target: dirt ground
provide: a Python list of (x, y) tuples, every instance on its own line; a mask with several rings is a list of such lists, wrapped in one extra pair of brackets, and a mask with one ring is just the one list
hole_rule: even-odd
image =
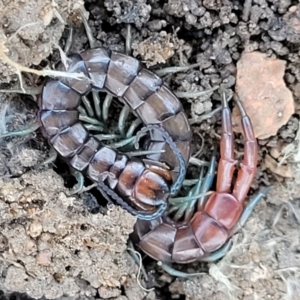
[[(285, 61), (284, 80), (294, 99), (294, 113), (275, 135), (259, 140), (259, 168), (251, 189), (251, 195), (266, 185), (271, 187), (270, 193), (257, 207), (245, 227), (233, 237), (233, 248), (220, 262), (208, 264), (204, 263), (175, 267), (186, 272), (204, 272), (199, 277), (191, 279), (176, 279), (167, 274), (151, 259), (145, 258), (143, 262), (149, 277), (148, 281), (140, 280), (143, 286), (154, 290), (146, 291), (140, 287), (138, 277), (139, 268), (126, 250), (128, 237), (136, 219), (115, 205), (100, 209), (96, 204), (94, 211), (87, 210), (87, 203), (95, 203), (94, 196), (88, 192), (81, 195), (69, 196), (70, 176), (59, 160), (47, 166), (41, 163), (49, 156), (49, 148), (39, 131), (19, 137), (0, 138), (0, 262), (0, 299), (32, 298), (55, 299), (116, 299), (120, 300), (161, 299), (236, 299), (245, 300), (268, 299), (299, 299), (300, 287), (300, 142), (299, 113), (300, 95), (300, 5), (294, 0), (247, 0), (243, 1), (171, 0), (167, 1), (143, 0), (68, 0), (45, 1), (39, 0), (0, 0), (0, 135), (16, 129), (24, 129), (35, 121), (37, 110), (35, 87), (41, 84), (41, 78), (35, 74), (22, 72), (23, 87), (34, 94), (30, 96), (3, 90), (10, 89), (20, 92), (20, 75), (11, 61), (36, 69), (53, 69), (69, 41), (70, 30), (74, 31), (70, 52), (79, 52), (90, 48), (79, 10), (83, 10), (95, 39), (95, 46), (101, 46), (122, 52), (126, 52), (126, 38), (131, 40), (131, 54), (144, 62), (146, 66), (155, 71), (165, 67), (182, 66), (199, 63), (198, 67), (185, 71), (165, 75), (164, 79), (175, 92), (198, 92), (221, 85), (235, 92), (237, 65), (243, 52), (259, 51), (271, 58)], [(194, 133), (193, 154), (202, 148), (201, 158), (208, 159), (213, 145), (218, 144), (221, 130), (220, 113), (192, 125)], [(185, 96), (181, 99), (189, 117), (196, 119), (220, 106), (220, 96), (217, 90), (203, 96)], [(242, 136), (236, 133), (236, 155), (239, 160), (243, 153)]]

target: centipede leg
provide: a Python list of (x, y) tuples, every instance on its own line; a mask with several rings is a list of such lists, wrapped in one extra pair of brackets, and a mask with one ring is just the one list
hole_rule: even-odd
[(71, 47), (71, 46), (73, 42), (73, 27), (70, 23), (69, 25), (69, 32), (68, 37), (65, 44), (64, 51), (67, 55), (69, 54)]
[(96, 119), (88, 116), (86, 115), (84, 115), (80, 114), (79, 116), (79, 120), (80, 120), (89, 124), (91, 124), (99, 126), (103, 128), (102, 131), (104, 130), (105, 126), (105, 125)]
[(82, 102), (84, 105), (89, 116), (92, 117), (94, 116), (94, 111), (88, 98), (86, 97), (88, 96), (82, 96), (81, 98)]
[(207, 273), (202, 272), (196, 273), (187, 273), (180, 271), (179, 271), (168, 265), (161, 262), (158, 262), (158, 265), (166, 272), (170, 275), (174, 277), (181, 278), (185, 278), (185, 279), (189, 278), (198, 277), (198, 276), (206, 274)]
[(75, 170), (71, 167), (70, 168), (70, 172), (76, 179), (77, 183), (76, 188), (69, 192), (71, 196), (72, 195), (78, 194), (82, 192), (84, 187), (84, 177), (82, 173)]
[(99, 94), (98, 92), (92, 91), (93, 102), (94, 104), (95, 109), (95, 113), (98, 119), (100, 120), (102, 117), (101, 111), (101, 107), (100, 103), (101, 103), (100, 99)]
[(225, 243), (223, 247), (222, 247), (216, 251), (206, 256), (201, 258), (201, 261), (206, 262), (214, 262), (220, 259), (226, 255), (230, 249), (232, 245), (232, 240), (230, 239)]
[(58, 155), (57, 151), (53, 148), (51, 147), (49, 151), (49, 155), (48, 159), (47, 159), (41, 164), (43, 165), (47, 165), (53, 163), (55, 162), (53, 161), (56, 161)]
[(42, 89), (43, 86), (32, 87), (24, 85), (23, 84), (23, 88), (22, 88), (18, 85), (19, 86), (15, 86), (9, 89), (0, 89), (0, 92), (3, 93), (15, 93), (29, 95), (33, 96), (34, 95), (38, 95), (41, 93)]
[(137, 119), (133, 121), (130, 126), (126, 134), (126, 138), (128, 138), (132, 137), (134, 132), (141, 123), (142, 125), (142, 121), (139, 119)]
[(92, 31), (88, 23), (88, 21), (86, 17), (85, 18), (85, 14), (81, 8), (79, 8), (80, 15), (82, 19), (86, 32), (90, 45), (90, 46), (91, 49), (95, 48), (96, 44), (95, 37), (94, 39)]
[[(172, 198), (168, 201), (171, 205), (176, 202), (177, 199), (182, 199), (183, 203), (174, 207), (178, 209), (174, 217), (174, 220), (177, 221), (185, 214), (184, 221), (188, 222), (191, 218), (195, 210), (197, 201), (198, 203), (198, 210), (203, 207), (207, 198), (207, 193), (211, 187), (214, 178), (216, 166), (216, 149), (215, 149), (211, 158), (208, 168), (208, 170), (205, 177), (203, 178), (204, 169), (202, 166), (199, 178), (196, 184), (190, 191), (186, 197)], [(204, 196), (198, 196), (202, 194)]]
[(271, 188), (264, 188), (251, 198), (247, 205), (246, 205), (242, 214), (237, 224), (232, 228), (230, 232), (230, 236), (234, 235), (237, 232), (245, 225), (248, 219), (252, 213), (257, 204), (267, 195), (270, 189)]
[(34, 132), (41, 126), (40, 123), (41, 122), (36, 121), (33, 123), (28, 127), (24, 129), (5, 133), (0, 135), (0, 139), (2, 138), (9, 137), (24, 136)]
[(125, 138), (125, 129), (126, 121), (129, 115), (131, 110), (129, 106), (125, 104), (120, 114), (118, 123), (118, 127), (119, 131), (123, 138), (124, 136)]
[(129, 145), (133, 145), (135, 140), (135, 136), (133, 137), (122, 140), (119, 140), (121, 141), (108, 145), (111, 147), (115, 148), (119, 148)]
[(114, 97), (110, 94), (107, 94), (103, 103), (102, 112), (103, 110), (102, 116), (103, 114), (103, 119), (104, 123), (106, 123), (108, 119), (108, 114), (109, 116), (108, 112), (112, 102), (113, 98)]
[(84, 192), (88, 191), (93, 188), (97, 186), (97, 184), (95, 183), (89, 186), (85, 187), (84, 184), (84, 175), (80, 172), (76, 170), (71, 167), (70, 168), (70, 173), (76, 178), (77, 184), (77, 185), (73, 190), (69, 191), (70, 196), (71, 195), (80, 194)]
[(132, 29), (130, 24), (127, 24), (126, 29), (127, 29), (126, 34), (126, 46), (125, 51), (127, 55), (130, 55), (131, 53), (132, 38), (131, 29)]

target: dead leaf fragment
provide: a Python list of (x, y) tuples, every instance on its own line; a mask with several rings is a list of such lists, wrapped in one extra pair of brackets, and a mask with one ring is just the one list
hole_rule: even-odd
[(291, 178), (293, 177), (291, 169), (288, 165), (279, 165), (270, 155), (266, 155), (264, 162), (265, 167), (271, 171), (272, 172), (282, 177), (287, 178)]
[[(251, 120), (256, 137), (260, 139), (265, 139), (276, 134), (280, 127), (286, 124), (295, 110), (293, 97), (291, 91), (287, 88), (283, 79), (286, 62), (282, 60), (268, 58), (265, 54), (258, 52), (244, 53), (237, 65), (237, 71), (236, 92), (245, 109)], [(233, 111), (233, 126), (235, 132), (241, 132), (240, 114), (236, 106)]]

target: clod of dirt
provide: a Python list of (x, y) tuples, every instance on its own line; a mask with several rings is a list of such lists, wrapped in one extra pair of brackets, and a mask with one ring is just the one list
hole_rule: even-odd
[(114, 207), (108, 211), (107, 215), (94, 215), (87, 212), (83, 207), (82, 203), (75, 198), (66, 196), (66, 190), (63, 185), (63, 181), (52, 169), (43, 172), (31, 171), (18, 178), (7, 180), (0, 179), (0, 214), (1, 223), (0, 246), (1, 252), (0, 256), (1, 266), (0, 289), (9, 292), (25, 292), (30, 296), (36, 298), (46, 297), (48, 299), (58, 298), (63, 296), (76, 297), (94, 297), (98, 291), (111, 297), (116, 297), (121, 294), (121, 286), (126, 285), (126, 292), (131, 291), (127, 284), (132, 281), (131, 287), (137, 283), (129, 277), (137, 272), (135, 265), (126, 252), (128, 235), (132, 232), (135, 218), (120, 208)]
[(115, 23), (134, 23), (137, 28), (141, 28), (143, 24), (149, 20), (150, 16), (151, 9), (151, 5), (148, 5), (146, 0), (133, 1), (123, 0), (105, 0), (104, 5), (108, 11), (113, 11), (113, 18), (110, 19), (110, 23), (113, 25)]
[(146, 63), (147, 68), (154, 65), (162, 63), (166, 63), (167, 60), (174, 55), (176, 50), (182, 45), (183, 45), (183, 41), (179, 40), (176, 35), (168, 33), (164, 31), (159, 32), (161, 33), (155, 33), (147, 39), (141, 42), (133, 42), (132, 47), (133, 51), (133, 55), (135, 56), (141, 55), (142, 61)]
[[(237, 64), (237, 69), (236, 92), (245, 109), (251, 120), (256, 137), (260, 139), (265, 139), (276, 134), (281, 126), (285, 125), (295, 110), (293, 97), (291, 91), (287, 88), (283, 79), (286, 62), (281, 60), (268, 58), (265, 54), (258, 52), (243, 53), (241, 58)], [(237, 107), (233, 109), (233, 124), (235, 132), (242, 132), (241, 128), (240, 117)]]
[[(0, 2), (0, 43), (1, 51), (5, 52), (10, 59), (19, 64), (24, 66), (39, 65), (42, 60), (47, 58), (57, 46), (64, 30), (67, 19), (73, 11), (79, 8), (83, 4), (83, 0), (70, 0), (66, 1), (62, 0), (51, 1), (37, 0), (4, 0)], [(4, 82), (10, 82), (12, 74), (16, 74), (15, 68), (7, 65), (1, 61), (0, 55), (0, 79)]]

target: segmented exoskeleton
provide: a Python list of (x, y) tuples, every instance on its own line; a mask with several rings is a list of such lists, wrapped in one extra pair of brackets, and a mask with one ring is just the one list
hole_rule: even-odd
[[(84, 173), (92, 180), (98, 182), (99, 187), (131, 213), (145, 220), (152, 219), (163, 214), (169, 196), (176, 194), (184, 179), (190, 155), (192, 133), (188, 120), (178, 99), (163, 82), (161, 78), (143, 67), (137, 59), (102, 48), (98, 48), (81, 53), (70, 55), (70, 63), (66, 71), (71, 72), (82, 72), (87, 78), (79, 80), (62, 78), (58, 80), (49, 78), (44, 86), (40, 99), (40, 109), (39, 116), (43, 132), (52, 147), (76, 170)], [(106, 146), (100, 141), (91, 136), (80, 120), (78, 109), (82, 96), (88, 94), (91, 90), (105, 91), (117, 97), (122, 102), (129, 106), (137, 117), (141, 119), (146, 127), (141, 130), (142, 134), (148, 131), (150, 136), (147, 140), (147, 149), (155, 152), (162, 149), (162, 153), (149, 154), (146, 160), (128, 158), (128, 156)], [(65, 69), (62, 63), (59, 69)], [(165, 167), (160, 164), (155, 162), (165, 163)]]

